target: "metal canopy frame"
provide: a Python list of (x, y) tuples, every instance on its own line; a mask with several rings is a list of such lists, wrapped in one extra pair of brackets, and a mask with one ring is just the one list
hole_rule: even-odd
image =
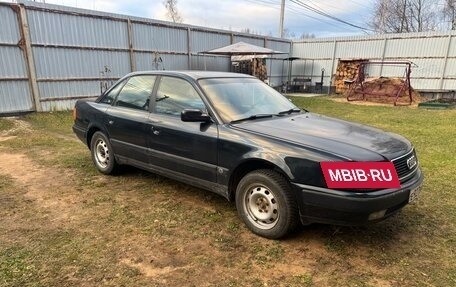
[[(409, 101), (409, 106), (412, 102), (412, 89), (410, 83), (410, 79), (411, 69), (412, 65), (416, 66), (415, 64), (409, 61), (367, 61), (359, 64), (357, 76), (353, 81), (346, 81), (350, 86), (347, 92), (347, 101), (366, 100), (366, 95), (381, 96), (395, 97), (394, 102), (395, 107), (398, 100), (405, 91), (408, 95)], [(404, 82), (400, 85), (394, 89), (393, 93), (389, 93), (375, 92), (365, 86), (366, 82), (366, 75), (365, 70), (367, 66), (376, 66), (374, 65), (383, 67), (384, 66), (397, 66), (405, 68), (404, 78)], [(353, 97), (356, 94), (363, 94), (361, 99)]]
[[(222, 47), (203, 52), (199, 52), (198, 54), (205, 55), (233, 56), (253, 56), (254, 59), (257, 56), (269, 55), (271, 56), (277, 54), (289, 54), (286, 52), (278, 51), (263, 47), (240, 41), (236, 43)], [(206, 71), (206, 63), (204, 57), (204, 65)], [(255, 75), (255, 65), (253, 72)]]

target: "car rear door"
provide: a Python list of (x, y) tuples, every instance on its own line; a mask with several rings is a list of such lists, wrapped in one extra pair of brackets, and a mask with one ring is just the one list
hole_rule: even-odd
[(136, 163), (140, 163), (147, 164), (147, 151), (148, 147), (147, 140), (149, 114), (151, 97), (156, 77), (152, 75), (139, 75), (129, 78), (118, 94), (113, 103), (108, 109), (106, 113), (106, 125), (113, 148), (116, 155), (121, 156), (125, 159), (136, 161)]
[(206, 110), (205, 105), (194, 86), (186, 80), (181, 78), (166, 76), (162, 76), (158, 81), (158, 86), (153, 105), (154, 111), (149, 115), (150, 129), (148, 136), (148, 140), (150, 149), (149, 154), (149, 164), (207, 181), (212, 182), (216, 182), (217, 167), (217, 147), (218, 129), (216, 123), (183, 122), (180, 117), (181, 111), (185, 109), (197, 109)]

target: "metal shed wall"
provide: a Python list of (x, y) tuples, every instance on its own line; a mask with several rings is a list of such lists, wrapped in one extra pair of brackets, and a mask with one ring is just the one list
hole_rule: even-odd
[[(356, 58), (391, 61), (411, 61), (418, 66), (412, 69), (411, 83), (414, 88), (420, 90), (456, 90), (456, 31), (448, 32), (434, 32), (378, 35), (351, 37), (307, 39), (293, 43), (293, 56), (305, 59), (293, 62), (293, 76), (303, 76), (310, 77), (314, 81), (320, 81), (321, 69), (325, 69), (326, 73), (324, 80), (324, 86), (330, 85), (332, 76), (336, 71), (339, 59), (349, 59)], [(402, 69), (393, 67), (372, 67), (368, 72), (370, 77), (386, 76), (401, 76), (405, 73)]]

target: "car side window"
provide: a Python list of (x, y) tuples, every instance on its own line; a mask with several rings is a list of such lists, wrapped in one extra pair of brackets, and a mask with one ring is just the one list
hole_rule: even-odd
[(155, 100), (156, 102), (156, 113), (166, 114), (178, 116), (185, 109), (197, 109), (205, 111), (206, 108), (204, 103), (192, 85), (188, 82), (182, 79), (171, 77), (161, 77), (160, 83)]
[(111, 104), (113, 103), (120, 90), (121, 90), (125, 82), (125, 80), (119, 83), (112, 89), (106, 94), (103, 97), (100, 101), (100, 103)]
[(131, 77), (128, 81), (123, 87), (118, 95), (114, 105), (117, 106), (130, 108), (144, 110), (149, 111), (149, 104), (156, 77), (151, 75), (145, 75), (143, 76), (137, 76)]

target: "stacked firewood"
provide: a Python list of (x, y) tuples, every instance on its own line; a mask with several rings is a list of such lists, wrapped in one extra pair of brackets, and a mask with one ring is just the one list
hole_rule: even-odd
[(336, 93), (343, 94), (348, 90), (350, 82), (355, 80), (358, 74), (358, 69), (360, 64), (367, 61), (362, 59), (344, 60), (340, 59), (338, 65), (337, 70), (335, 76), (335, 81), (334, 81), (336, 89)]
[(255, 58), (252, 62), (254, 74), (254, 76), (263, 81), (267, 79), (267, 72), (266, 61), (265, 59), (261, 59)]
[(266, 61), (265, 59), (253, 58), (255, 59), (244, 61), (242, 61), (236, 62), (236, 65), (234, 65), (234, 72), (238, 73), (242, 73), (252, 75), (263, 81), (267, 79), (267, 70)]

